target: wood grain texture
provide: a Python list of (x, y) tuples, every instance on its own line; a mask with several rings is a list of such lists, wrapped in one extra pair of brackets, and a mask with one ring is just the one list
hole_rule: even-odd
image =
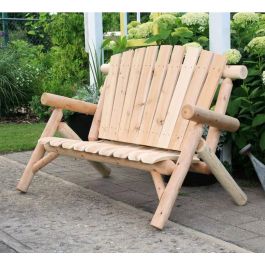
[(148, 141), (149, 132), (151, 128), (153, 120), (162, 88), (167, 71), (168, 64), (170, 59), (172, 49), (172, 45), (165, 45), (160, 47), (158, 57), (155, 66), (153, 77), (145, 104), (144, 111), (140, 127), (137, 137), (135, 139), (134, 143), (146, 145)]
[[(206, 78), (208, 73), (209, 67), (213, 57), (213, 53), (208, 51), (203, 50), (201, 53), (200, 57), (196, 66), (190, 83), (186, 94), (181, 107), (186, 104), (196, 104), (198, 98)], [(181, 115), (179, 115), (175, 124), (175, 125), (168, 147), (171, 149), (180, 150), (180, 146), (186, 131), (189, 121), (183, 119)]]
[(168, 148), (171, 136), (173, 132), (175, 124), (180, 113), (181, 108), (184, 98), (192, 77), (198, 59), (201, 51), (201, 49), (192, 47), (187, 49), (186, 54), (176, 86), (173, 94), (165, 121), (158, 141), (157, 146), (161, 148)]
[(109, 75), (104, 86), (105, 91), (104, 102), (101, 119), (99, 133), (99, 138), (103, 138), (103, 139), (108, 136), (111, 116), (115, 94), (119, 71), (120, 64), (121, 54), (116, 54), (111, 57), (110, 66), (110, 70)]
[(128, 136), (131, 119), (136, 96), (141, 75), (144, 60), (146, 51), (146, 48), (140, 48), (135, 50), (134, 56), (131, 67), (131, 71), (127, 87), (125, 99), (121, 118), (120, 123), (118, 135), (118, 140), (121, 141), (125, 141), (125, 143), (128, 139)]
[(182, 65), (183, 60), (185, 53), (185, 47), (176, 45), (174, 47), (168, 67), (165, 79), (159, 98), (152, 124), (148, 137), (147, 145), (152, 146), (156, 146), (165, 120), (170, 103), (179, 75)]
[(108, 134), (107, 133), (107, 138), (111, 140), (117, 140), (118, 138), (118, 134), (120, 123), (121, 118), (123, 110), (123, 107), (125, 99), (128, 81), (131, 70), (131, 64), (133, 57), (134, 53), (133, 49), (128, 51), (124, 52), (123, 51), (121, 60), (119, 73), (116, 87), (115, 94), (111, 116)]
[(152, 46), (147, 48), (146, 47), (146, 51), (143, 65), (140, 79), (134, 105), (131, 121), (130, 122), (129, 133), (127, 136), (127, 142), (133, 143), (135, 140), (137, 136), (140, 129), (141, 124), (145, 106), (147, 97), (149, 92), (150, 86), (152, 80), (154, 67), (155, 67), (155, 63), (157, 58), (158, 48), (158, 46)]

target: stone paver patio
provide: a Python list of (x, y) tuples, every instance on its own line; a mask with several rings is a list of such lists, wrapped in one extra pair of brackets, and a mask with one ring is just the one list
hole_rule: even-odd
[[(247, 194), (250, 202), (245, 206), (241, 207), (236, 206), (222, 188), (217, 183), (213, 185), (201, 187), (183, 187), (171, 216), (171, 221), (177, 223), (237, 245), (248, 250), (256, 252), (265, 252), (265, 194), (262, 189), (258, 187), (252, 188), (243, 188)], [(53, 175), (87, 189), (92, 190), (105, 195), (115, 200), (118, 200), (149, 212), (153, 213), (158, 203), (153, 183), (149, 174), (138, 170), (111, 166), (112, 170), (112, 176), (107, 179), (103, 179), (85, 160), (77, 160), (65, 157), (60, 157), (42, 170), (42, 171)], [(25, 164), (29, 157), (31, 152), (23, 152), (4, 155), (5, 157), (19, 162)], [(31, 188), (37, 198), (46, 196), (44, 192), (39, 194)], [(142, 225), (147, 225), (147, 221)], [(167, 231), (167, 226), (164, 231)]]

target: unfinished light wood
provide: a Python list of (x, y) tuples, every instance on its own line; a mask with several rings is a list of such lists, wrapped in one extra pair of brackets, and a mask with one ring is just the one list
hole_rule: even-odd
[(201, 108), (193, 105), (188, 104), (182, 107), (182, 117), (185, 119), (199, 123), (206, 124), (211, 125), (209, 126), (215, 127), (221, 130), (225, 130), (230, 132), (234, 132), (237, 131), (240, 126), (240, 123), (238, 119), (213, 111)]
[(110, 64), (102, 64), (100, 68), (101, 72), (106, 75), (109, 73)]
[(168, 66), (169, 61), (171, 56), (172, 46), (168, 45), (163, 45), (165, 46), (161, 46), (155, 66), (152, 81), (150, 86), (148, 95), (145, 103), (144, 110), (140, 127), (136, 138), (135, 139), (134, 143), (146, 145), (148, 142), (149, 131), (150, 131), (158, 102), (165, 77), (167, 72)]
[(245, 79), (247, 77), (248, 73), (247, 67), (243, 65), (229, 65), (224, 68), (223, 75), (224, 78), (237, 79)]
[[(154, 215), (151, 222), (151, 225), (159, 229), (163, 229), (164, 226), (169, 217), (180, 189), (188, 171), (190, 167), (192, 159), (194, 155), (202, 135), (203, 131), (203, 125), (194, 122), (190, 122), (188, 126), (184, 137), (181, 146), (181, 151), (180, 155), (170, 179), (162, 196), (158, 206)], [(226, 61), (224, 56), (214, 55), (211, 65), (209, 69), (207, 77), (203, 86), (201, 92), (197, 101), (197, 106), (204, 108), (209, 108), (210, 106), (216, 90), (224, 68)]]
[[(180, 154), (179, 152), (167, 150), (162, 150), (155, 148), (146, 147), (129, 144), (125, 144), (117, 142), (107, 141), (92, 142), (54, 137), (43, 137), (38, 142), (44, 145), (48, 144), (54, 147), (61, 147), (64, 149), (70, 149), (77, 150), (78, 145), (78, 149), (88, 153), (98, 154), (104, 156), (112, 156), (117, 158), (126, 159), (124, 158), (134, 161), (140, 161), (147, 164), (154, 164), (161, 161), (170, 160), (177, 161)], [(198, 157), (195, 154), (191, 163), (198, 163), (199, 161)], [(83, 149), (82, 146), (86, 146)]]
[(158, 197), (159, 201), (165, 189), (165, 185), (162, 175), (155, 171), (152, 171), (150, 172), (154, 183), (155, 187)]
[(134, 57), (132, 62), (131, 71), (130, 75), (126, 92), (126, 95), (123, 108), (118, 135), (118, 140), (121, 141), (127, 141), (129, 130), (132, 115), (135, 99), (137, 92), (141, 74), (143, 64), (145, 56), (146, 48), (135, 49)]
[[(109, 66), (102, 67), (102, 71), (109, 72), (104, 84), (105, 95), (103, 96), (104, 102), (97, 108), (99, 116), (94, 122), (96, 128), (91, 139), (98, 141), (81, 141), (72, 135), (70, 140), (50, 137), (40, 139), (37, 146), (43, 145), (48, 155), (34, 163), (30, 169), (33, 173), (34, 165), (38, 169), (56, 156), (62, 155), (85, 159), (96, 163), (101, 162), (140, 169), (151, 173), (159, 199), (159, 203), (151, 223), (155, 227), (162, 229), (167, 221), (184, 180), (188, 171), (206, 174), (214, 173), (223, 186), (233, 197), (237, 204), (242, 205), (246, 202), (246, 198), (228, 173), (210, 150), (215, 150), (221, 130), (210, 127), (207, 141), (212, 146), (198, 147), (203, 133), (203, 123), (182, 119), (180, 109), (187, 104), (191, 105), (195, 113), (207, 112), (207, 120), (203, 113), (204, 121), (219, 128), (225, 128), (219, 125), (224, 121), (213, 119), (217, 117), (224, 117), (232, 87), (230, 78), (244, 78), (246, 74), (244, 67), (226, 67), (225, 57), (195, 48), (188, 49), (183, 63), (183, 47), (175, 46), (172, 53), (169, 46), (152, 46), (112, 56)], [(229, 76), (221, 86), (220, 93), (216, 104), (214, 117), (208, 117), (213, 98), (222, 77)], [(162, 175), (170, 175), (170, 179), (166, 187), (163, 182)], [(201, 161), (196, 153), (197, 148), (200, 155)], [(60, 123), (59, 127), (63, 127)]]
[(96, 104), (89, 103), (84, 101), (70, 98), (53, 94), (49, 93), (43, 93), (41, 97), (41, 102), (43, 105), (58, 108), (75, 112), (84, 113), (82, 114), (92, 115), (95, 113), (96, 109)]
[(222, 186), (229, 194), (233, 199), (236, 204), (241, 205), (245, 205), (247, 201), (247, 197), (245, 193), (244, 193), (233, 179), (226, 169), (222, 164), (220, 161), (207, 145), (204, 140), (201, 140), (197, 150), (197, 153), (202, 160), (205, 161), (216, 178)]
[(131, 65), (134, 53), (134, 50), (130, 50), (123, 53), (122, 56), (120, 64), (120, 69), (114, 97), (111, 116), (110, 118), (110, 122), (108, 130), (109, 130), (108, 135), (108, 139), (113, 140), (117, 140), (118, 138), (118, 134), (120, 123), (121, 118), (123, 110), (124, 103), (127, 87), (129, 77), (131, 70)]
[(143, 113), (144, 113), (144, 109), (150, 86), (152, 78), (158, 51), (158, 47), (156, 46), (153, 46), (146, 48), (146, 51), (142, 69), (136, 97), (135, 99), (133, 111), (130, 123), (129, 132), (127, 136), (127, 142), (133, 143), (138, 134), (141, 125)]
[[(244, 65), (227, 65), (224, 69), (222, 76), (223, 78), (240, 79), (244, 79), (247, 77), (248, 73), (247, 67)], [(108, 74), (110, 66), (109, 64), (103, 64), (101, 67), (101, 69), (104, 74)]]
[[(197, 101), (204, 83), (207, 76), (210, 65), (213, 57), (213, 53), (209, 51), (205, 51), (203, 50), (200, 55), (198, 62), (196, 66), (193, 74), (192, 79), (187, 90), (185, 97), (182, 103), (182, 107), (186, 104), (196, 104)], [(187, 128), (189, 121), (184, 119), (183, 119), (181, 115), (178, 115), (177, 121), (176, 121), (172, 135), (170, 140), (169, 147), (176, 150), (180, 150), (181, 148), (181, 144)]]
[(102, 111), (104, 103), (105, 90), (104, 85), (101, 90), (101, 94), (97, 105), (97, 108), (94, 115), (91, 126), (89, 131), (88, 140), (91, 141), (96, 141), (98, 140), (99, 130), (101, 119)]
[[(233, 84), (230, 78), (226, 78), (222, 83), (217, 99), (216, 104), (214, 108), (215, 113), (225, 114), (226, 112), (233, 85)], [(220, 136), (220, 132), (221, 133), (219, 129), (215, 127), (210, 127), (207, 135), (206, 142), (210, 149), (215, 153), (219, 140)]]
[(33, 165), (32, 170), (34, 174), (42, 168), (44, 167), (51, 162), (56, 159), (59, 155), (57, 153), (53, 153), (51, 152), (49, 153), (35, 163)]
[(74, 150), (64, 149), (61, 147), (53, 147), (48, 144), (44, 145), (46, 151), (51, 152), (55, 152), (61, 155), (69, 156), (78, 158), (82, 158), (91, 161), (103, 162), (106, 163), (113, 164), (121, 166), (130, 167), (150, 172), (150, 171), (154, 170), (158, 172), (163, 175), (170, 175), (174, 169), (175, 163), (169, 160), (156, 163), (157, 164), (145, 164), (140, 162), (130, 161), (126, 159), (121, 159), (113, 157), (111, 157), (101, 156), (97, 154), (93, 154), (85, 152), (76, 151)]
[[(31, 182), (34, 175), (33, 166), (33, 165), (43, 157), (45, 152), (44, 146), (38, 143), (37, 144), (26, 167), (22, 176), (17, 186), (17, 189), (22, 192), (27, 192), (29, 186)], [(54, 135), (61, 120), (63, 115), (63, 113), (61, 109), (54, 109), (52, 113), (50, 118), (46, 125), (44, 130), (41, 135), (41, 137), (45, 137)]]
[(177, 120), (179, 113), (181, 109), (182, 103), (191, 80), (196, 64), (200, 54), (201, 50), (200, 48), (191, 47), (187, 49), (186, 54), (181, 70), (171, 101), (169, 106), (167, 115), (158, 141), (157, 146), (163, 148), (168, 148), (170, 141), (171, 136), (173, 132), (175, 124)]
[[(226, 63), (226, 61), (225, 57), (217, 54), (215, 54), (212, 60), (211, 64), (209, 68), (207, 77), (202, 88), (198, 99), (196, 103), (196, 106), (206, 109), (209, 109), (218, 86), (224, 68)], [(196, 122), (190, 121), (186, 130), (185, 133), (184, 137), (182, 141), (180, 149), (182, 150), (183, 146), (183, 143), (188, 135), (190, 135), (190, 131), (194, 129), (193, 128), (195, 123)]]
[(191, 163), (193, 157), (203, 132), (203, 126), (200, 124), (195, 124), (192, 131), (189, 132), (189, 136), (185, 140), (185, 144), (184, 144), (178, 160), (174, 168), (174, 170), (160, 200), (159, 204), (151, 221), (151, 225), (159, 229), (163, 229), (164, 226), (169, 217), (180, 189), (187, 174), (189, 170)]
[(150, 131), (148, 135), (148, 145), (155, 146), (158, 141), (167, 113), (170, 102), (178, 79), (182, 64), (185, 53), (185, 47), (176, 45), (173, 50), (170, 61), (169, 66), (168, 64), (165, 80), (162, 87), (155, 113), (152, 123)]
[(111, 57), (110, 64), (110, 70), (109, 75), (104, 86), (105, 93), (104, 98), (104, 103), (102, 111), (100, 126), (99, 133), (99, 138), (104, 138), (106, 139), (108, 137), (110, 121), (113, 107), (113, 104), (115, 96), (116, 87), (118, 79), (120, 67), (120, 64), (121, 54), (116, 54)]
[[(81, 140), (79, 136), (65, 123), (63, 122), (64, 123), (60, 123), (58, 127), (58, 132), (64, 137), (70, 139)], [(103, 177), (107, 177), (109, 176), (111, 172), (110, 168), (109, 168), (101, 163), (91, 161), (90, 163), (94, 169), (95, 168), (102, 176)], [(76, 147), (75, 145), (74, 148)]]

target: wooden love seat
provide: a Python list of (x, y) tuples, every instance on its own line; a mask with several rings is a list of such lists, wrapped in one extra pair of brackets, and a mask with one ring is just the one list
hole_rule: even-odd
[[(161, 45), (127, 51), (112, 56), (108, 65), (103, 65), (102, 70), (107, 76), (97, 105), (44, 92), (41, 103), (55, 108), (42, 134), (27, 166), (17, 186), (18, 191), (26, 192), (36, 172), (60, 155), (69, 156), (85, 159), (91, 162), (93, 166), (105, 176), (109, 175), (110, 171), (103, 163), (107, 163), (136, 168), (150, 172), (159, 198), (159, 204), (151, 222), (152, 226), (162, 230), (168, 218), (188, 170), (205, 174), (213, 174), (238, 205), (244, 205), (247, 201), (246, 195), (239, 187), (219, 160), (215, 154), (221, 130), (233, 132), (239, 128), (240, 124), (236, 118), (225, 115), (233, 84), (232, 79), (244, 79), (247, 75), (247, 70), (245, 66), (227, 66), (225, 57), (221, 55), (195, 47), (186, 48), (182, 46)], [(70, 128), (66, 123), (61, 122), (63, 109), (94, 115), (92, 126), (87, 141), (82, 141)], [(168, 185), (164, 183), (162, 175), (171, 175)], [(202, 138), (205, 124), (209, 126), (207, 137)], [(63, 137), (53, 137), (57, 130)], [(213, 103), (214, 96), (218, 90), (217, 101)], [(208, 109), (214, 104), (214, 110)]]

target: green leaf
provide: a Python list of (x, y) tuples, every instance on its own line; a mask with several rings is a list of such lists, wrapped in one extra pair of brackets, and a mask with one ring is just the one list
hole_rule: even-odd
[(164, 40), (168, 38), (170, 36), (171, 32), (170, 30), (164, 30), (159, 33), (159, 34), (152, 36), (145, 41), (145, 43), (149, 44), (150, 43), (158, 41)]
[(32, 30), (31, 30), (27, 32), (29, 35), (36, 35), (36, 32)]
[(252, 126), (255, 127), (257, 126), (265, 123), (265, 114), (258, 114), (254, 119), (252, 123)]
[(262, 151), (264, 151), (265, 149), (265, 132), (263, 132), (260, 139), (259, 144)]

